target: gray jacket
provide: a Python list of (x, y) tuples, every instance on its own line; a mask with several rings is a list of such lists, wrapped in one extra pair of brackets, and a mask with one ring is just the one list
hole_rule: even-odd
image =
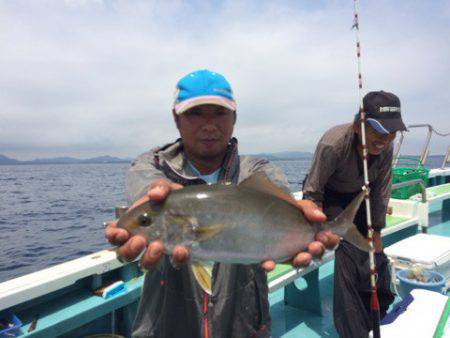
[[(133, 329), (133, 337), (181, 337), (185, 338), (212, 337), (216, 338), (241, 337), (269, 337), (271, 323), (269, 313), (268, 291), (266, 274), (260, 265), (244, 265), (214, 264), (212, 279), (213, 284), (211, 297), (205, 293), (198, 285), (188, 265), (183, 266), (178, 269), (173, 268), (168, 257), (164, 256), (156, 267), (146, 274), (142, 291), (141, 299)], [(130, 204), (144, 195), (150, 182), (159, 178), (165, 178), (182, 185), (201, 184), (205, 182), (195, 176), (186, 162), (181, 140), (143, 154), (137, 158), (128, 172), (126, 180), (126, 190)], [(281, 170), (264, 159), (255, 159), (248, 156), (239, 156), (237, 150), (237, 140), (232, 138), (218, 179), (236, 184), (257, 171), (264, 171), (271, 180), (288, 191), (288, 183)]]
[[(303, 187), (304, 199), (310, 199), (320, 203), (334, 195), (357, 194), (364, 184), (362, 162), (357, 149), (359, 141), (353, 129), (353, 124), (346, 124), (333, 127), (324, 134), (317, 145), (310, 171)], [(373, 226), (375, 231), (380, 231), (385, 225), (385, 216), (391, 192), (392, 160), (393, 152), (391, 144), (378, 155), (370, 157), (368, 167), (370, 186), (370, 198)]]

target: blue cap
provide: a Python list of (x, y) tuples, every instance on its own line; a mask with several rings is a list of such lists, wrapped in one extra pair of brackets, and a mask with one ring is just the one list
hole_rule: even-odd
[(176, 114), (180, 114), (196, 106), (208, 104), (218, 105), (226, 108), (232, 111), (236, 111), (236, 105), (231, 87), (229, 83), (222, 75), (205, 69), (192, 72), (179, 80), (176, 87), (175, 100), (173, 107)]

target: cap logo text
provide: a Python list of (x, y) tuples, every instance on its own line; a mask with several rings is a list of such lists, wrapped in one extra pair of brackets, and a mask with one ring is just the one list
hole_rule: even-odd
[(401, 111), (400, 107), (380, 107), (379, 110), (380, 113), (387, 112), (401, 112)]

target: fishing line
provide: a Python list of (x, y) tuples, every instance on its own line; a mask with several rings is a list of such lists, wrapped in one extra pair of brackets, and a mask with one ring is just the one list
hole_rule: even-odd
[(365, 197), (366, 213), (368, 232), (367, 238), (371, 249), (369, 253), (371, 292), (371, 302), (370, 306), (372, 315), (373, 333), (373, 338), (380, 338), (380, 317), (379, 306), (376, 283), (376, 273), (374, 252), (373, 235), (372, 220), (371, 216), (369, 184), (367, 156), (368, 152), (366, 144), (366, 131), (365, 114), (362, 95), (362, 83), (361, 60), (359, 26), (359, 0), (354, 0), (354, 23), (353, 27), (355, 28), (358, 72), (358, 90), (360, 106), (359, 110), (361, 125), (361, 140), (363, 152), (363, 159), (364, 183)]

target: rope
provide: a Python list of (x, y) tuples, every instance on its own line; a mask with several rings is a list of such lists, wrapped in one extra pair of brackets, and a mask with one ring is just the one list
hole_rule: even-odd
[(354, 0), (354, 23), (353, 27), (355, 28), (356, 36), (356, 46), (358, 70), (358, 87), (360, 107), (359, 111), (361, 123), (361, 137), (363, 153), (364, 186), (365, 193), (366, 213), (368, 232), (367, 238), (371, 249), (369, 253), (371, 292), (371, 303), (370, 305), (372, 314), (373, 332), (373, 338), (380, 338), (380, 323), (379, 304), (377, 295), (376, 280), (376, 273), (374, 251), (372, 221), (371, 216), (370, 199), (367, 156), (368, 154), (366, 143), (365, 113), (363, 105), (362, 92), (362, 83), (361, 60), (360, 46), (359, 25), (359, 5), (358, 0)]

